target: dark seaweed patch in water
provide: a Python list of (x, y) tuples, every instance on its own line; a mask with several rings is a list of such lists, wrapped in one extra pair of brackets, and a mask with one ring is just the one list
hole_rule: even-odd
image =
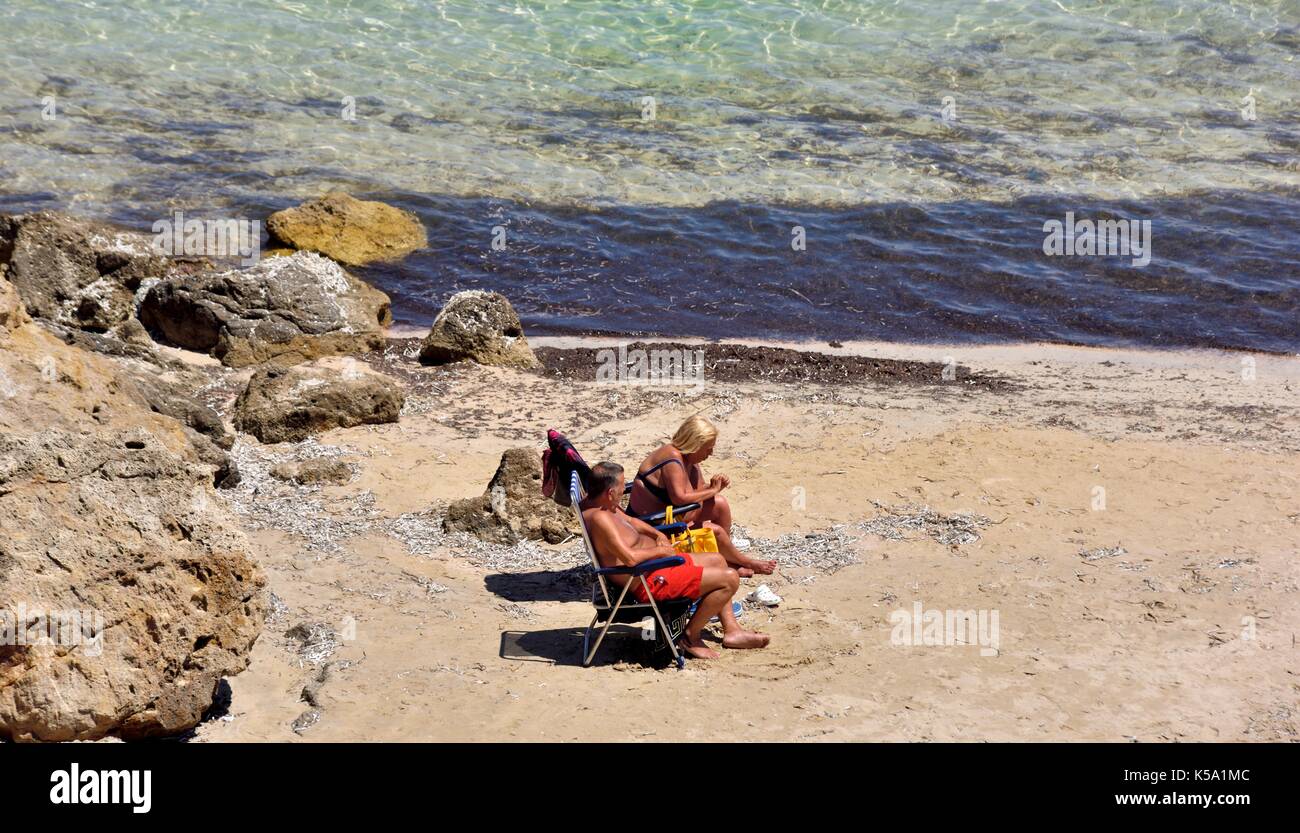
[(865, 109), (852, 109), (831, 105), (815, 105), (810, 107), (807, 113), (794, 117), (800, 121), (820, 122), (829, 121), (845, 121), (864, 124), (886, 121), (893, 117), (889, 114)]
[[(1033, 197), (1010, 203), (879, 204), (839, 210), (811, 206), (716, 203), (696, 208), (619, 206), (584, 209), (518, 204), (496, 200), (377, 195), (419, 213), (430, 230), (430, 247), (401, 262), (361, 270), (362, 275), (392, 294), (397, 321), (426, 327), (452, 292), (473, 288), (499, 290), (513, 301), (530, 333), (643, 335), (971, 342), (1036, 340), (1097, 345), (1230, 348), (1282, 352), (1300, 351), (1300, 225), (1296, 192), (1218, 192), (1168, 199), (1104, 202), (1078, 197)], [(1081, 219), (1151, 220), (1152, 258), (1146, 267), (1133, 266), (1129, 257), (1045, 256), (1043, 222), (1065, 219), (1066, 211)], [(506, 229), (506, 250), (490, 248), (496, 225)], [(806, 251), (791, 249), (793, 227), (804, 228)]]

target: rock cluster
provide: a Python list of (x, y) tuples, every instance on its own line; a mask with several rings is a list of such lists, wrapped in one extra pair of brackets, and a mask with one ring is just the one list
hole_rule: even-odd
[[(339, 266), (397, 257), (426, 244), (424, 229), (412, 215), (387, 206), (332, 195), (276, 214), (267, 222), (274, 241), (290, 247), (246, 269), (219, 270), (206, 260), (161, 257), (148, 237), (53, 212), (0, 217), (0, 740), (49, 741), (161, 737), (192, 729), (212, 706), (224, 678), (245, 669), (266, 615), (264, 579), (248, 555), (248, 543), (216, 487), (233, 486), (241, 477), (232, 455), (238, 431), (266, 443), (299, 441), (332, 428), (397, 422), (405, 401), (404, 385), (351, 357), (384, 349), (384, 328), (391, 323), (389, 298)], [(527, 538), (558, 542), (574, 533), (568, 513), (541, 496), (539, 455), (529, 449), (508, 450), (484, 495), (451, 505), (444, 526), (508, 545)], [(537, 367), (517, 316), (503, 295), (464, 291), (446, 303), (421, 349), (423, 363), (465, 361), (519, 368)], [(353, 466), (333, 458), (277, 464), (271, 476), (300, 485), (347, 484)], [(242, 379), (240, 368), (253, 369), (228, 414), (222, 414)]]

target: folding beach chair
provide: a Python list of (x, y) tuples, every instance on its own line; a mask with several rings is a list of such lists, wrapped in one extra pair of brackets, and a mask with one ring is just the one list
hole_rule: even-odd
[[(686, 598), (657, 601), (650, 592), (645, 576), (656, 570), (684, 564), (685, 560), (681, 555), (650, 560), (632, 567), (602, 567), (593, 548), (580, 508), (585, 493), (578, 472), (573, 470), (570, 474), (569, 496), (572, 508), (582, 532), (585, 548), (591, 560), (595, 574), (592, 590), (592, 602), (596, 613), (583, 634), (583, 667), (589, 667), (612, 624), (639, 622), (652, 613), (657, 626), (656, 632), (661, 647), (667, 647), (680, 670), (686, 662), (675, 644), (683, 634), (695, 600)], [(648, 600), (645, 604), (629, 594), (634, 582), (640, 582)], [(686, 523), (657, 526), (665, 535), (686, 531)], [(621, 589), (607, 579), (615, 574), (632, 577)], [(593, 645), (592, 638), (598, 625), (602, 625)]]

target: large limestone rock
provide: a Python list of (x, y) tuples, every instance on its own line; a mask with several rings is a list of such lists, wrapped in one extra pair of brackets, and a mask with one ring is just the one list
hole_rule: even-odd
[(56, 212), (42, 212), (16, 216), (0, 216), (0, 268), (21, 296), (28, 311), (34, 317), (93, 332), (105, 332), (135, 316), (135, 294), (144, 281), (165, 276), (173, 267), (171, 260), (152, 252), (150, 236), (124, 231)]
[(511, 545), (525, 538), (557, 543), (578, 532), (570, 512), (541, 494), (542, 472), (539, 453), (529, 448), (513, 448), (503, 453), (499, 466), (483, 495), (455, 502), (449, 506), (444, 521), (444, 529), (449, 532), (466, 532), (487, 542)]
[(295, 442), (331, 428), (396, 422), (405, 399), (403, 388), (397, 380), (371, 370), (358, 362), (345, 360), (319, 362), (288, 368), (269, 366), (255, 373), (235, 403), (234, 422), (237, 429), (255, 436), (264, 443)]
[(342, 192), (330, 192), (321, 198), (272, 214), (267, 223), (268, 230), (274, 239), (291, 248), (317, 252), (346, 265), (362, 265), (370, 262), (395, 259), (428, 245), (424, 227), (415, 215), (380, 202), (358, 200)]
[(499, 293), (471, 290), (455, 294), (440, 311), (422, 345), (419, 359), (424, 364), (440, 364), (468, 360), (482, 364), (526, 368), (537, 367), (539, 363), (526, 341), (520, 320), (507, 299)]
[(209, 353), (233, 368), (273, 361), (288, 365), (330, 355), (363, 353), (384, 346), (383, 328), (392, 322), (388, 296), (355, 278), (333, 262), (313, 253), (299, 252), (291, 256), (271, 258), (248, 269), (165, 280), (151, 287), (138, 310), (141, 322), (158, 336), (176, 346)]
[[(141, 406), (107, 359), (66, 344), (32, 323), (15, 324), (12, 312), (0, 324), (0, 738), (15, 740), (75, 740), (114, 735), (129, 739), (178, 733), (194, 726), (212, 703), (220, 680), (245, 668), (264, 615), (263, 578), (246, 554), (247, 540), (212, 488), (210, 470), (198, 459), (180, 422)], [(0, 278), (0, 311), (11, 288)]]
[(208, 383), (210, 379), (183, 362), (166, 357), (157, 350), (138, 320), (131, 318), (109, 333), (95, 333), (42, 321), (43, 327), (68, 345), (112, 357), (118, 377), (117, 385), (141, 406), (178, 420), (198, 457), (213, 468), (213, 482), (220, 488), (234, 487), (240, 480), (237, 464), (227, 452), (233, 445), (234, 437), (216, 411), (196, 398), (194, 391)]

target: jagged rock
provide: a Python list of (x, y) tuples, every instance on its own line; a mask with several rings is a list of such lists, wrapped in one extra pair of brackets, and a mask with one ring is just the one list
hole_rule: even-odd
[(569, 512), (542, 495), (540, 454), (529, 448), (513, 448), (503, 453), (499, 466), (483, 495), (454, 502), (449, 506), (444, 519), (444, 529), (448, 532), (466, 532), (490, 543), (513, 544), (525, 538), (558, 543), (577, 531)]
[(198, 458), (213, 469), (212, 482), (217, 489), (229, 489), (239, 485), (242, 479), (237, 463), (234, 458), (209, 438), (186, 426), (185, 431)]
[(137, 373), (130, 376), (142, 398), (142, 403), (155, 412), (171, 417), (207, 437), (220, 448), (228, 450), (234, 445), (234, 435), (228, 431), (221, 417), (215, 410), (196, 399), (183, 384), (152, 375)]
[(500, 293), (470, 290), (455, 294), (440, 311), (422, 345), (419, 358), (424, 364), (440, 364), (468, 360), (482, 364), (529, 368), (539, 365), (524, 335), (520, 320), (507, 299)]
[(301, 485), (329, 484), (340, 485), (348, 483), (352, 476), (352, 468), (346, 462), (336, 459), (319, 458), (302, 461), (283, 463), (277, 465), (271, 469), (270, 474), (275, 478)]
[(186, 366), (178, 361), (165, 357), (156, 350), (154, 343), (145, 332), (145, 342), (140, 342), (135, 330), (130, 327), (132, 323), (143, 332), (143, 328), (134, 317), (107, 332), (95, 332), (46, 321), (41, 322), (44, 327), (66, 343), (93, 352), (116, 358), (135, 360), (148, 363), (162, 370), (181, 370)]
[(234, 424), (239, 431), (252, 434), (265, 443), (298, 441), (319, 432), (339, 427), (396, 422), (406, 397), (400, 383), (357, 362), (346, 360), (324, 361), (287, 368), (268, 366), (254, 374), (234, 405)]
[(177, 419), (184, 427), (184, 431), (200, 460), (213, 467), (213, 483), (219, 488), (232, 488), (240, 482), (241, 477), (236, 463), (227, 451), (233, 447), (234, 437), (216, 411), (195, 398), (183, 384), (144, 371), (124, 373), (124, 380), (129, 379), (141, 404), (153, 411)]
[[(142, 406), (107, 358), (72, 347), (31, 323), (0, 330), (0, 739), (61, 741), (119, 736), (128, 739), (175, 734), (193, 727), (212, 704), (222, 678), (245, 669), (264, 614), (263, 577), (246, 555), (247, 544), (238, 524), (212, 492), (209, 469), (200, 462), (182, 424)], [(53, 621), (62, 627), (55, 640), (35, 641), (35, 627)]]
[(267, 222), (267, 228), (272, 238), (294, 249), (317, 252), (346, 265), (361, 265), (374, 261), (396, 259), (428, 244), (424, 227), (415, 215), (380, 202), (358, 200), (343, 192), (330, 192), (321, 198), (272, 214)]
[(333, 261), (313, 253), (299, 252), (291, 256), (268, 259), (248, 269), (165, 280), (151, 286), (140, 305), (139, 316), (142, 323), (162, 339), (182, 348), (210, 353), (232, 368), (268, 362), (292, 364), (327, 355), (364, 353), (384, 346), (383, 328), (392, 322), (388, 296), (347, 273)]
[(11, 283), (0, 274), (0, 330), (6, 330), (22, 326), (30, 321), (20, 295)]
[(31, 316), (77, 328), (103, 333), (134, 316), (136, 292), (145, 281), (166, 276), (174, 265), (170, 259), (152, 252), (151, 237), (58, 213), (48, 211), (16, 216), (0, 216), (0, 265), (22, 298)]

